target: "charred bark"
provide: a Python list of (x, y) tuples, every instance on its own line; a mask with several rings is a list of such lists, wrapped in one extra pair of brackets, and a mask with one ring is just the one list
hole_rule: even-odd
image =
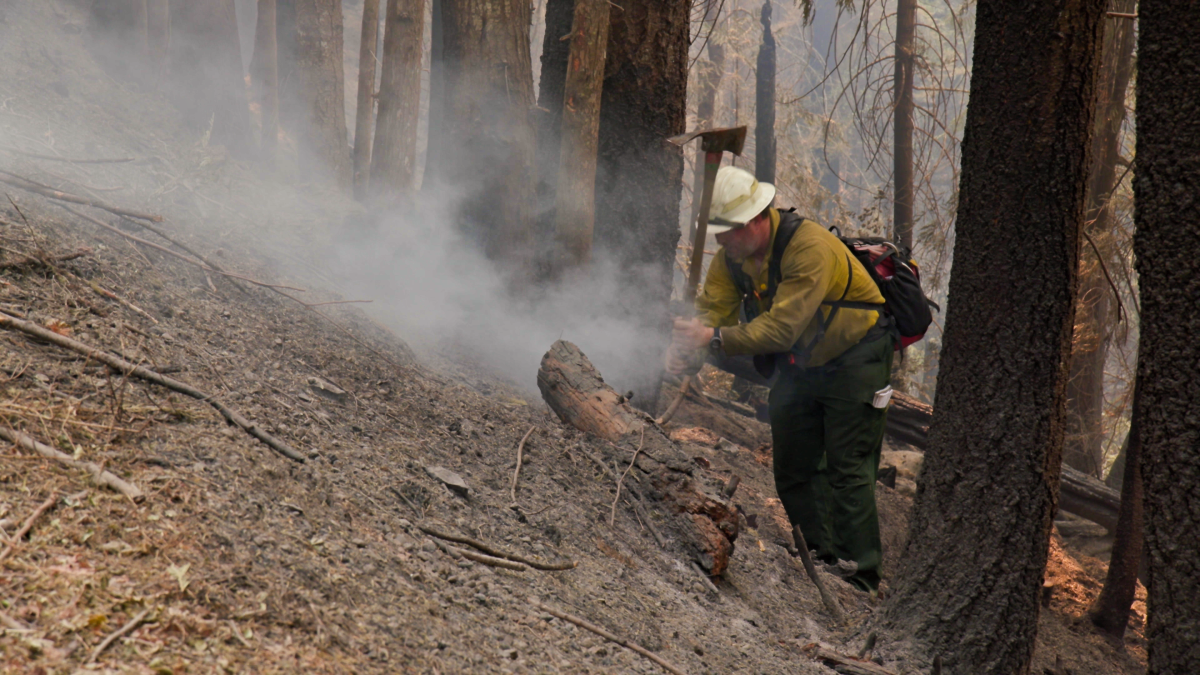
[(913, 241), (914, 172), (913, 161), (913, 87), (915, 56), (914, 44), (917, 0), (898, 0), (896, 16), (896, 34), (894, 46), (894, 118), (893, 122), (894, 140), (894, 198), (893, 221), (895, 241), (902, 248), (911, 248)]
[(709, 575), (719, 575), (727, 568), (739, 527), (736, 512), (721, 491), (723, 484), (697, 476), (691, 462), (649, 417), (632, 409), (623, 397), (606, 384), (587, 358), (574, 344), (558, 340), (544, 356), (537, 375), (538, 385), (544, 399), (563, 422), (624, 448), (617, 462), (628, 463), (637, 447), (641, 447), (635, 466), (646, 480), (625, 482), (630, 490), (634, 484), (647, 485), (642, 496), (673, 514), (666, 524), (674, 536), (667, 537), (670, 546), (680, 546), (680, 552), (699, 563)]
[(278, 50), (277, 33), (277, 7), (276, 0), (258, 0), (258, 10), (255, 35), (255, 46), (251, 69), (251, 79), (260, 105), (261, 117), (261, 133), (260, 146), (264, 159), (269, 163), (273, 163), (278, 140), (279, 122)]
[[(1135, 26), (1128, 20), (1109, 20), (1107, 27), (1096, 101), (1097, 113), (1096, 131), (1092, 141), (1093, 167), (1088, 188), (1088, 208), (1083, 228), (1099, 251), (1088, 244), (1081, 245), (1079, 298), (1077, 304), (1070, 378), (1068, 382), (1068, 412), (1064, 461), (1067, 465), (1097, 477), (1103, 477), (1103, 446), (1104, 370), (1114, 319), (1111, 289), (1096, 253), (1107, 256), (1115, 223), (1114, 212), (1109, 203), (1117, 178), (1121, 131), (1126, 115), (1126, 93), (1131, 76)], [(1136, 8), (1135, 0), (1118, 0), (1112, 4), (1114, 11), (1131, 14)]]
[[(570, 41), (561, 39), (571, 34), (575, 4), (574, 0), (547, 0), (537, 109), (535, 113), (537, 186), (535, 190), (536, 208), (536, 229), (540, 239), (551, 241), (556, 230), (554, 215), (562, 142), (561, 127)], [(543, 255), (552, 260), (556, 252), (544, 250)]]
[(627, 285), (632, 291), (621, 300), (629, 319), (644, 330), (639, 349), (629, 354), (630, 373), (639, 373), (620, 385), (636, 392), (635, 404), (646, 409), (656, 408), (661, 382), (661, 356), (669, 340), (670, 323), (667, 308), (671, 293), (676, 246), (679, 239), (679, 206), (683, 163), (681, 152), (663, 140), (684, 131), (685, 118), (690, 0), (632, 0), (622, 3), (623, 11), (612, 11), (600, 131), (596, 199), (595, 252), (608, 257), (627, 272)]
[(1200, 512), (1196, 509), (1200, 466), (1200, 315), (1194, 310), (1200, 297), (1200, 277), (1196, 276), (1194, 254), (1200, 244), (1200, 205), (1193, 188), (1200, 183), (1200, 128), (1195, 110), (1195, 92), (1200, 90), (1200, 71), (1195, 36), (1200, 29), (1200, 8), (1194, 4), (1143, 0), (1138, 6), (1138, 90), (1137, 169), (1133, 183), (1136, 202), (1134, 248), (1141, 298), (1141, 326), (1137, 385), (1142, 404), (1132, 413), (1141, 418), (1142, 468), (1145, 485), (1146, 537), (1149, 554), (1149, 622), (1146, 633), (1149, 643), (1148, 674), (1200, 673), (1200, 631), (1196, 630), (1197, 603), (1200, 599)]
[(330, 178), (340, 187), (349, 187), (351, 182), (351, 167), (345, 115), (343, 55), (343, 20), (340, 0), (295, 0), (296, 36), (296, 65), (297, 91), (302, 112), (297, 122), (296, 133), (301, 169), (317, 176)]
[[(1144, 527), (1143, 520), (1144, 498), (1141, 468), (1141, 419), (1135, 415), (1132, 419), (1124, 451), (1128, 460), (1124, 468), (1124, 476), (1119, 513), (1114, 532), (1114, 542), (1104, 587), (1089, 612), (1089, 617), (1094, 625), (1118, 640), (1123, 639), (1128, 622), (1143, 559), (1144, 539)], [(1136, 382), (1133, 407), (1136, 413), (1140, 406)]]
[(529, 44), (530, 0), (446, 0), (443, 6), (444, 45), (446, 66), (444, 133), (453, 135), (455, 142), (443, 144), (438, 178), (461, 194), (457, 222), (482, 245), (489, 258), (505, 261), (510, 272), (525, 274), (531, 232), (534, 140), (530, 114), (534, 103)]
[(445, 95), (444, 23), (442, 16), (442, 7), (444, 0), (431, 0), (431, 35), (427, 143), (422, 188), (433, 187), (438, 168), (438, 163), (443, 151), (442, 146), (445, 141), (442, 117), (444, 113)]
[(171, 38), (170, 43), (171, 78), (168, 89), (170, 97), (189, 125), (198, 130), (205, 130), (211, 125), (211, 143), (224, 145), (233, 155), (246, 156), (252, 150), (248, 101), (243, 76), (234, 0), (211, 0), (207, 2), (172, 0), (169, 9)]
[[(715, 41), (710, 33), (708, 37), (707, 52), (707, 60), (698, 61), (696, 65), (699, 69), (698, 83), (697, 126), (700, 129), (714, 127), (716, 97), (724, 67), (724, 46)], [(694, 241), (695, 230), (699, 212), (704, 172), (704, 151), (698, 147), (695, 151), (690, 213), (687, 228), (687, 241)], [(719, 6), (716, 0), (705, 0), (704, 24), (710, 24), (715, 21)]]
[(560, 262), (567, 267), (575, 267), (590, 262), (594, 220), (594, 198), (599, 118), (609, 25), (609, 0), (577, 0), (570, 38), (570, 49), (564, 91), (561, 128), (562, 145), (559, 165), (555, 217), (562, 257)]
[(382, 73), (378, 103), (378, 111), (370, 174), (369, 192), (376, 200), (392, 201), (415, 187), (416, 151), (420, 96), (420, 72), (425, 0), (388, 0), (385, 22)]
[(379, 36), (379, 0), (364, 0), (359, 61), (359, 70), (353, 156), (353, 181), (355, 198), (361, 200), (365, 198), (369, 175), (375, 104), (375, 90), (376, 64)]
[(776, 51), (775, 42), (771, 29), (771, 0), (766, 0), (761, 11), (761, 22), (763, 26), (762, 44), (757, 57), (755, 110), (756, 114), (755, 139), (755, 175), (758, 180), (769, 183), (775, 183), (776, 163), (775, 113), (776, 67)]
[[(1010, 0), (979, 5), (970, 101), (966, 123), (950, 297), (936, 406), (904, 560), (880, 621), (882, 629), (911, 640), (914, 666), (939, 654), (950, 672), (1006, 675), (1029, 672), (1037, 626), (1039, 598), (1059, 484), (1071, 331), (1074, 311), (1080, 223), (1083, 219), (1104, 3), (1059, 0), (1035, 5)], [(1021, 274), (997, 275), (995, 269), (1021, 270)], [(987, 349), (978, 348), (980, 335), (989, 336)], [(1002, 123), (1017, 116), (1028, 123)]]

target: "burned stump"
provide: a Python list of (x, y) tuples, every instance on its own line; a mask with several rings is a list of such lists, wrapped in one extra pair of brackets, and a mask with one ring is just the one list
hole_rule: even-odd
[(726, 569), (738, 534), (738, 517), (730, 501), (721, 494), (722, 485), (699, 474), (685, 453), (646, 415), (632, 408), (623, 397), (605, 383), (603, 378), (577, 346), (561, 340), (554, 343), (542, 360), (536, 379), (543, 398), (563, 422), (611, 443), (616, 463), (627, 465), (640, 445), (634, 467), (642, 476), (640, 492), (631, 486), (636, 482), (628, 479), (624, 484), (635, 498), (662, 505), (664, 510), (677, 516), (666, 523), (670, 536), (666, 537), (669, 546), (678, 546), (712, 575), (719, 575)]

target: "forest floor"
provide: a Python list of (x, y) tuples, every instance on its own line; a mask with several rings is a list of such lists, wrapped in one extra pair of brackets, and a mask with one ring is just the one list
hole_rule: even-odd
[[(112, 371), (89, 358), (16, 331), (0, 331), (0, 428), (21, 431), (78, 459), (99, 463), (146, 493), (140, 503), (93, 484), (86, 474), (7, 443), (0, 450), (0, 666), (5, 673), (132, 672), (658, 673), (659, 665), (546, 612), (537, 603), (584, 618), (692, 673), (832, 673), (801, 650), (814, 642), (851, 654), (866, 640), (863, 627), (881, 604), (826, 575), (850, 620), (838, 626), (785, 546), (786, 520), (772, 490), (767, 426), (716, 407), (688, 404), (669, 432), (702, 471), (716, 479), (741, 476), (736, 502), (758, 522), (740, 533), (730, 567), (713, 589), (686, 561), (663, 551), (626, 501), (608, 525), (617, 486), (592, 460), (606, 444), (563, 425), (530, 388), (501, 377), (453, 346), (420, 355), (355, 304), (313, 305), (339, 301), (337, 270), (325, 269), (323, 250), (361, 210), (336, 192), (296, 181), (270, 182), (183, 124), (161, 96), (118, 80), (98, 67), (86, 49), (81, 12), (66, 3), (0, 3), (0, 169), (76, 195), (166, 217), (154, 225), (176, 243), (96, 207), (70, 206), (113, 230), (63, 210), (63, 204), (9, 184), (0, 185), (0, 311), (184, 381), (223, 402), (306, 456), (303, 464), (288, 460), (225, 421), (209, 404)], [(1144, 595), (1139, 596), (1125, 649), (1115, 648), (1080, 619), (1103, 582), (1104, 563), (1062, 546), (1056, 534), (1046, 580), (1055, 588), (1040, 623), (1034, 673), (1046, 672), (1060, 658), (1070, 672), (1122, 675), (1144, 672)], [(419, 526), (457, 532), (532, 559), (578, 563), (564, 571), (507, 570), (445, 553)], [(894, 570), (906, 536), (909, 495), (878, 486), (887, 571)], [(205, 270), (123, 235), (133, 235), (190, 258), (180, 244), (242, 277), (285, 287), (267, 288)], [(458, 473), (471, 490), (462, 497), (429, 473), (437, 466)], [(530, 429), (515, 507), (509, 498), (518, 445)], [(19, 540), (17, 530), (45, 502), (52, 504)], [(135, 160), (117, 163), (62, 161), (102, 158)], [(651, 508), (652, 520), (677, 517)]]

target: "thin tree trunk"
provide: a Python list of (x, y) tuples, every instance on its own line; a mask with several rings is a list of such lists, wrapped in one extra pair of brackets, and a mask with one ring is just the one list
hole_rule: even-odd
[(424, 0), (388, 0), (385, 22), (382, 73), (378, 103), (378, 111), (370, 175), (369, 192), (375, 199), (390, 203), (415, 188), (417, 132), (420, 103), (422, 40), (424, 17)]
[(1138, 9), (1138, 55), (1137, 166), (1133, 185), (1136, 202), (1134, 248), (1142, 304), (1137, 385), (1142, 405), (1134, 408), (1134, 416), (1142, 416), (1142, 470), (1145, 483), (1146, 537), (1149, 553), (1149, 622), (1146, 632), (1149, 643), (1148, 675), (1200, 673), (1200, 633), (1197, 629), (1197, 604), (1200, 600), (1200, 512), (1200, 395), (1200, 314), (1194, 310), (1200, 300), (1194, 253), (1200, 249), (1200, 204), (1193, 187), (1200, 184), (1200, 129), (1195, 109), (1195, 97), (1200, 88), (1199, 50), (1195, 37), (1200, 31), (1200, 7), (1194, 3), (1141, 0)]
[(442, 147), (446, 140), (444, 135), (442, 118), (445, 107), (445, 68), (444, 45), (444, 24), (442, 16), (442, 5), (445, 0), (431, 0), (431, 35), (427, 141), (422, 188), (433, 188), (438, 170), (438, 164), (443, 151)]
[(757, 58), (756, 81), (755, 174), (758, 180), (770, 183), (775, 183), (776, 163), (775, 111), (776, 69), (776, 53), (775, 42), (771, 29), (771, 0), (765, 1), (761, 13), (761, 22), (763, 26), (763, 39)]
[(445, 143), (439, 179), (452, 186), (462, 195), (457, 221), (481, 243), (490, 259), (507, 261), (509, 271), (527, 274), (534, 189), (534, 141), (530, 115), (534, 100), (529, 43), (530, 0), (447, 0), (443, 7), (446, 76), (444, 132), (455, 139), (455, 143)]
[[(707, 50), (708, 60), (697, 62), (700, 69), (699, 82), (699, 99), (697, 105), (697, 128), (702, 129), (714, 126), (715, 120), (715, 102), (724, 66), (724, 47), (710, 34), (708, 38)], [(695, 150), (692, 195), (686, 241), (693, 242), (699, 212), (704, 172), (704, 151), (698, 148)], [(717, 0), (704, 0), (705, 4), (704, 24), (715, 22), (718, 8)]]
[(663, 141), (667, 137), (683, 132), (686, 120), (686, 94), (690, 0), (628, 0), (620, 4), (624, 11), (612, 11), (603, 104), (601, 113), (596, 204), (595, 246), (626, 270), (628, 295), (621, 299), (632, 323), (640, 327), (642, 337), (629, 355), (627, 374), (614, 374), (614, 380), (635, 392), (634, 404), (651, 411), (657, 406), (661, 377), (661, 356), (669, 341), (670, 323), (668, 304), (671, 294), (676, 247), (679, 239), (679, 205), (683, 164), (681, 152)]
[(375, 101), (375, 86), (379, 25), (379, 0), (364, 0), (359, 61), (359, 70), (353, 162), (354, 193), (357, 200), (365, 199), (369, 176)]
[(190, 0), (172, 0), (169, 10), (171, 25), (170, 55), (171, 71), (170, 90), (172, 99), (191, 126), (205, 131), (211, 123), (211, 143), (224, 145), (235, 156), (246, 156), (252, 152), (248, 102), (243, 75), (234, 0), (212, 0), (205, 2)]
[[(1068, 387), (1068, 421), (1064, 460), (1067, 465), (1094, 476), (1102, 477), (1104, 467), (1102, 418), (1104, 405), (1104, 371), (1114, 316), (1110, 287), (1092, 245), (1086, 243), (1081, 247), (1080, 272), (1081, 283), (1073, 341), (1072, 369)], [(1094, 157), (1084, 229), (1105, 256), (1115, 225), (1114, 211), (1107, 203), (1117, 180), (1116, 169), (1119, 157), (1121, 131), (1126, 114), (1126, 91), (1131, 77), (1135, 27), (1130, 20), (1109, 20), (1107, 26), (1103, 60), (1097, 92), (1097, 124), (1092, 143)], [(1133, 13), (1136, 9), (1136, 0), (1115, 0), (1113, 10), (1120, 13)]]
[(1138, 388), (1135, 381), (1133, 415), (1124, 451), (1128, 460), (1125, 466), (1120, 507), (1111, 556), (1105, 584), (1099, 596), (1089, 612), (1089, 617), (1095, 625), (1118, 640), (1122, 639), (1128, 624), (1131, 606), (1134, 599), (1144, 547), (1143, 518), (1144, 493), (1141, 471), (1141, 443)]
[(564, 92), (561, 130), (562, 142), (559, 177), (556, 193), (556, 223), (565, 266), (578, 266), (590, 261), (594, 219), (594, 198), (599, 118), (609, 25), (609, 0), (577, 0), (570, 40), (570, 50)]
[(161, 86), (167, 75), (167, 66), (169, 62), (170, 38), (170, 21), (169, 0), (146, 0), (147, 32), (147, 55), (150, 71), (149, 76), (152, 83), (157, 86)]
[[(1059, 0), (1032, 5), (1018, 0), (979, 4), (971, 98), (967, 113), (950, 296), (936, 405), (904, 560), (880, 621), (882, 631), (913, 645), (908, 669), (924, 667), (938, 655), (948, 672), (993, 675), (1029, 674), (1038, 620), (1039, 600), (1060, 476), (1067, 378), (1075, 301), (1080, 222), (1084, 213), (1104, 2)], [(997, 123), (1017, 114), (1023, 123)], [(1020, 274), (996, 274), (997, 269), (1020, 270)], [(981, 335), (987, 335), (987, 349), (978, 348)]]
[(894, 66), (894, 209), (893, 213), (895, 242), (903, 248), (911, 248), (913, 241), (914, 172), (913, 161), (913, 113), (914, 43), (917, 0), (897, 0), (896, 27)]
[[(540, 240), (552, 241), (556, 236), (555, 204), (562, 145), (562, 116), (570, 41), (561, 39), (571, 34), (575, 0), (547, 0), (537, 108), (535, 112), (537, 185), (535, 189), (536, 209), (536, 231)], [(543, 250), (542, 254), (548, 258), (547, 265), (553, 268), (553, 261), (557, 254), (555, 250)]]
[(333, 180), (338, 186), (349, 188), (351, 183), (351, 159), (347, 136), (344, 89), (343, 50), (343, 22), (340, 0), (296, 0), (296, 74), (302, 112), (296, 132), (301, 172)]
[(264, 159), (269, 165), (274, 166), (279, 126), (278, 46), (277, 39), (277, 22), (276, 0), (258, 0), (258, 12), (256, 25), (254, 57), (251, 66), (251, 78), (259, 99), (261, 118), (261, 151)]

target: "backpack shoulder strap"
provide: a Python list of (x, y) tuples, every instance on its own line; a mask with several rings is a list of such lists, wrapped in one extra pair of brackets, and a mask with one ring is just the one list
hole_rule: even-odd
[(768, 280), (768, 297), (773, 297), (777, 287), (782, 279), (782, 258), (786, 249), (794, 235), (801, 225), (804, 219), (795, 214), (794, 208), (787, 211), (780, 211), (780, 221), (775, 234), (774, 243), (769, 263)]

